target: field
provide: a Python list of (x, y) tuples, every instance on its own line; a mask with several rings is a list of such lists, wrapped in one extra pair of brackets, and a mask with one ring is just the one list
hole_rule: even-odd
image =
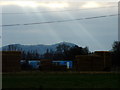
[(44, 88), (42, 89), (47, 88), (120, 88), (119, 83), (120, 77), (120, 73), (89, 73), (70, 72), (55, 72), (57, 73), (53, 72), (23, 72), (19, 73), (9, 73), (3, 74), (3, 88)]

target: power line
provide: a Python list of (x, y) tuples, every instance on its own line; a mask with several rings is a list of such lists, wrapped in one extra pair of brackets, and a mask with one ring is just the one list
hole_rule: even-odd
[[(0, 13), (1, 14), (7, 14), (5, 15), (10, 14), (21, 14), (34, 13), (42, 13), (55, 12), (60, 12), (71, 11), (75, 11), (86, 10), (90, 10), (88, 9), (67, 9), (69, 10), (56, 11), (47, 11), (35, 12), (29, 12), (17, 13)], [(91, 9), (95, 9), (106, 8), (119, 7), (117, 6), (108, 6), (104, 7), (94, 8), (89, 8)]]
[(72, 21), (76, 21), (89, 19), (93, 19), (102, 18), (114, 16), (118, 16), (120, 14), (113, 14), (109, 15), (104, 15), (100, 16), (88, 17), (75, 19), (71, 19), (61, 20), (53, 21), (39, 22), (31, 23), (17, 24), (10, 24), (4, 25), (0, 25), (0, 27), (5, 27), (16, 26), (20, 26), (33, 25), (43, 24), (54, 23), (67, 22)]

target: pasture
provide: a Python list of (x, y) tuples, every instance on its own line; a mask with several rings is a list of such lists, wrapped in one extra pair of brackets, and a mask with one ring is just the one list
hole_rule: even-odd
[(42, 72), (36, 71), (38, 72), (26, 72), (10, 73), (4, 73), (2, 79), (3, 77), (3, 88), (44, 88), (42, 89), (47, 88), (120, 88), (119, 82), (120, 78), (120, 73), (102, 72), (95, 72), (97, 73), (89, 72)]

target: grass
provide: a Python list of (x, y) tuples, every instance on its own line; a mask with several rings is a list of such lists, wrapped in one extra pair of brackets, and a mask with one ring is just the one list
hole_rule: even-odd
[(69, 72), (71, 73), (60, 72), (56, 73), (52, 72), (23, 72), (19, 73), (9, 73), (3, 74), (3, 88), (120, 88), (119, 84), (120, 74), (119, 72), (119, 74), (113, 73), (75, 73)]

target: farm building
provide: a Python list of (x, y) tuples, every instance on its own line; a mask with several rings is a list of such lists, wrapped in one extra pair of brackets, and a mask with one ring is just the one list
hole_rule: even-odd
[(66, 69), (68, 69), (72, 68), (72, 61), (67, 61), (69, 60), (65, 61), (67, 60), (59, 60), (55, 61), (56, 60), (52, 61), (53, 64), (58, 65), (62, 65), (66, 66)]
[[(31, 65), (33, 69), (40, 69), (40, 71), (64, 71), (72, 69), (72, 61), (58, 60), (42, 59), (37, 59), (33, 60), (28, 60), (30, 67)], [(25, 61), (26, 60), (21, 60), (21, 63)]]
[(21, 59), (21, 52), (15, 51), (3, 51), (2, 54), (2, 72), (17, 72), (21, 70), (20, 63), (19, 62)]
[(96, 51), (94, 54), (90, 55), (82, 55), (76, 56), (76, 58), (74, 62), (74, 69), (77, 71), (109, 71), (112, 64), (111, 59), (111, 52), (105, 51)]
[[(97, 51), (95, 52), (93, 53), (95, 54), (87, 55), (80, 55), (76, 56), (76, 59), (72, 61), (64, 61), (60, 60), (58, 61), (43, 59), (37, 60), (37, 61), (41, 62), (39, 64), (41, 65), (36, 64), (41, 67), (38, 68), (42, 71), (66, 71), (66, 70), (74, 68), (75, 71), (109, 71), (112, 64), (111, 61), (111, 52), (105, 51)], [(15, 51), (3, 51), (2, 54), (2, 71), (5, 72), (16, 72), (21, 71), (21, 67), (20, 63), (21, 57), (21, 52)], [(71, 63), (73, 62), (73, 66), (70, 65), (72, 65)], [(32, 60), (35, 61), (36, 61), (36, 60)]]
[(55, 61), (47, 59), (41, 59), (40, 62), (40, 70), (43, 71), (63, 71), (67, 70), (67, 69), (66, 65), (61, 64), (60, 61)]

